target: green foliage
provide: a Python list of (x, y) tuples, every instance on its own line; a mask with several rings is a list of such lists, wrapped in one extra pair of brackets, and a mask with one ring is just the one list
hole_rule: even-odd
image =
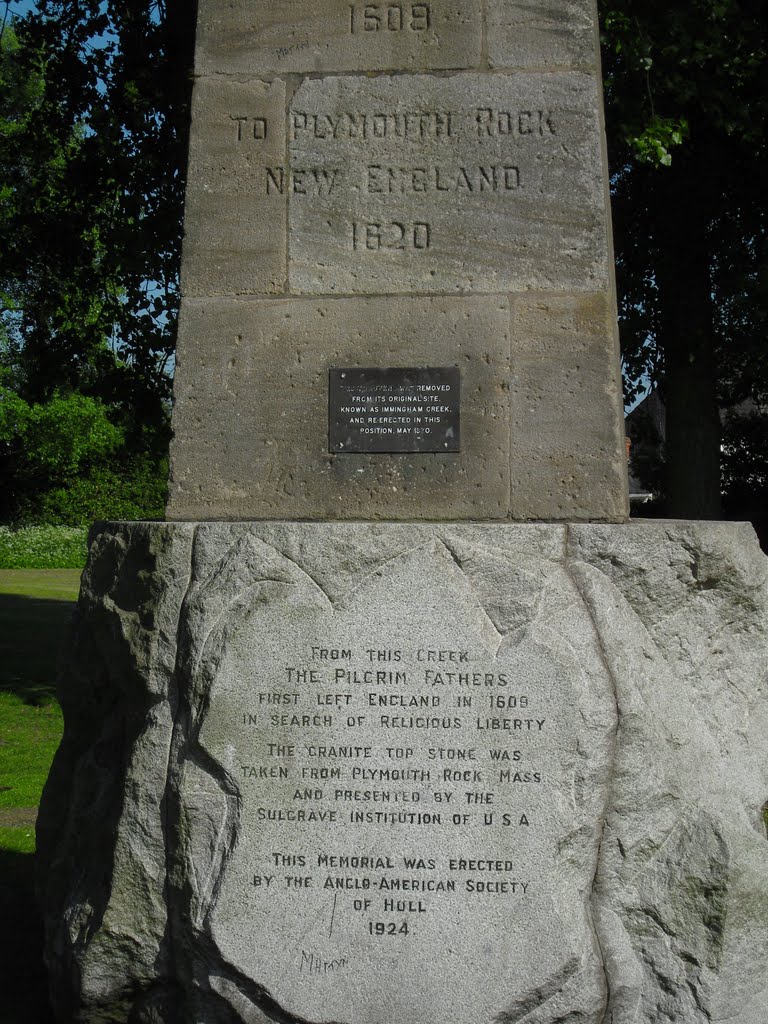
[(672, 154), (674, 147), (680, 146), (688, 132), (688, 125), (686, 120), (679, 121), (654, 115), (645, 126), (639, 135), (629, 135), (626, 140), (633, 151), (637, 160), (651, 165), (670, 166), (672, 162)]
[(111, 456), (122, 446), (123, 433), (109, 421), (106, 409), (101, 402), (80, 394), (73, 394), (65, 397), (55, 394), (48, 402), (31, 406), (23, 435), (28, 471), (34, 475), (45, 476), (48, 481), (64, 482), (84, 469)]
[(14, 529), (6, 526), (0, 526), (0, 569), (26, 569), (83, 568), (87, 554), (87, 529), (62, 526), (37, 526)]
[(746, 414), (731, 413), (726, 417), (723, 433), (723, 489), (728, 493), (742, 490), (764, 495), (764, 500), (768, 505), (768, 414), (753, 412)]
[(3, 788), (0, 792), (0, 808), (36, 807), (39, 803), (44, 783), (63, 731), (63, 718), (58, 704), (51, 702), (41, 706), (30, 705), (23, 702), (16, 694), (0, 691), (0, 730), (5, 742), (0, 748), (0, 775), (3, 779)]
[(757, 148), (764, 145), (763, 125), (768, 99), (761, 88), (765, 72), (766, 22), (765, 0), (685, 0), (674, 5), (658, 0), (600, 0), (606, 94), (611, 110), (613, 144), (622, 139), (631, 144), (637, 139), (657, 134), (679, 147), (687, 139), (695, 143), (702, 133), (721, 133), (739, 143), (743, 141)]
[(147, 460), (136, 460), (121, 473), (102, 466), (87, 476), (74, 479), (65, 487), (57, 487), (37, 497), (35, 507), (37, 516), (45, 522), (69, 525), (86, 524), (99, 519), (118, 519), (131, 520), (163, 518), (166, 494), (167, 463), (161, 462), (158, 467)]
[[(768, 394), (768, 196), (762, 184), (768, 151), (768, 22), (765, 0), (687, 0), (672, 4), (658, 0), (600, 0), (623, 367), (627, 402), (636, 399), (651, 383), (659, 388), (667, 410), (665, 489), (668, 515), (700, 515), (701, 508), (679, 506), (686, 491), (701, 500), (706, 489), (710, 511), (716, 515), (721, 490), (719, 461), (726, 493), (731, 493), (737, 473), (749, 473), (748, 464), (762, 457), (757, 449), (739, 454), (727, 438), (722, 459), (719, 410), (735, 407), (746, 399), (765, 404)], [(756, 431), (742, 432), (740, 444), (762, 444)]]
[(0, 458), (6, 470), (7, 486), (3, 496), (5, 517), (16, 522), (84, 526), (96, 519), (127, 519), (162, 518), (168, 465), (163, 457), (153, 454), (134, 454), (126, 447), (124, 430), (111, 423), (108, 409), (97, 399), (77, 393), (65, 396), (55, 393), (48, 402), (28, 404), (9, 388), (0, 384)]
[(194, 18), (187, 5), (63, 0), (39, 0), (35, 9), (6, 30), (0, 50), (0, 85), (6, 86), (0, 119), (0, 287), (6, 298), (5, 324), (24, 376), (27, 399), (47, 399), (57, 387), (90, 391), (110, 404), (117, 398), (142, 426), (156, 417), (169, 390), (166, 371), (174, 343), (180, 238)]
[(39, 0), (31, 12), (8, 23), (0, 36), (0, 470), (6, 488), (0, 488), (0, 521), (38, 522), (46, 514), (57, 522), (76, 523), (99, 517), (161, 515), (162, 476), (169, 435), (170, 368), (175, 340), (182, 210), (195, 13), (184, 3), (157, 4), (134, 0)]
[[(766, 232), (768, 211), (762, 180), (768, 149), (768, 22), (764, 0), (688, 0), (673, 4), (659, 0), (600, 0), (609, 145), (627, 398), (630, 402), (652, 382), (664, 385), (665, 340), (660, 335), (660, 315), (666, 303), (685, 302), (687, 296), (662, 295), (657, 270), (668, 235), (664, 229), (687, 193), (694, 193), (706, 239), (712, 312), (719, 341), (721, 397), (728, 405), (751, 395), (754, 378), (768, 382), (768, 354), (764, 345), (768, 291)], [(679, 247), (697, 257), (694, 239), (681, 237)], [(681, 164), (681, 173), (674, 183), (669, 170), (675, 160)]]
[(5, 386), (0, 381), (0, 453), (3, 453), (3, 446), (8, 447), (12, 445), (23, 437), (27, 428), (30, 410), (29, 404), (22, 399), (10, 388)]

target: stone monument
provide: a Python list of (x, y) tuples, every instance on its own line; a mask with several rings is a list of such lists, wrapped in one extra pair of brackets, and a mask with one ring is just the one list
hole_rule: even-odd
[[(266, 519), (553, 520), (624, 521), (628, 508), (596, 23), (591, 0), (558, 3), (464, 0), (374, 4), (305, 0), (274, 3), (200, 1), (182, 282), (184, 296), (178, 350), (169, 518), (176, 520)], [(438, 455), (418, 450), (418, 439), (430, 436), (428, 404), (416, 415), (376, 410), (361, 426), (367, 441), (410, 437), (411, 456), (366, 445), (351, 453), (328, 451), (328, 375), (333, 368), (458, 368), (461, 376), (461, 448)]]
[(354, 0), (200, 0), (168, 523), (104, 523), (95, 530), (60, 690), (68, 726), (45, 793), (39, 826), (40, 878), (53, 1003), (61, 1021), (145, 1024), (580, 1024), (764, 1024), (768, 964), (766, 696), (768, 569), (748, 526), (728, 524), (629, 522), (595, 14), (591, 0), (440, 0), (362, 4)]

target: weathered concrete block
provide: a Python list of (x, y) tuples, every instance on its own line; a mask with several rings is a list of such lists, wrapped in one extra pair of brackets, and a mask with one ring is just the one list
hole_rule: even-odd
[[(172, 519), (275, 518), (288, 508), (293, 518), (379, 519), (506, 518), (509, 499), (509, 306), (503, 297), (492, 303), (469, 297), (404, 297), (394, 306), (386, 297), (312, 300), (187, 300), (181, 329), (169, 513)], [(328, 451), (328, 370), (332, 366), (440, 365), (460, 359), (463, 377), (462, 452), (457, 454), (331, 455)], [(381, 325), (374, 339), (371, 324)]]
[[(586, 0), (548, 6), (540, 2), (457, 0), (379, 4), (294, 0), (269, 5), (241, 0), (200, 0), (174, 415), (170, 518), (544, 519), (622, 521), (629, 515), (609, 230), (595, 11)], [(458, 412), (461, 452), (425, 456), (416, 444), (397, 455), (328, 453), (329, 369), (458, 369), (462, 399)], [(553, 394), (555, 379), (565, 387), (562, 418), (548, 414), (543, 396)]]
[[(544, 519), (548, 517), (621, 520), (625, 509), (620, 390), (613, 358), (612, 305), (600, 294), (568, 298), (540, 295), (490, 302), (479, 297), (402, 297), (395, 306), (385, 297), (310, 300), (184, 300), (176, 378), (175, 434), (168, 514), (171, 519), (274, 518), (287, 511), (294, 518), (377, 519)], [(328, 452), (327, 379), (331, 366), (449, 364), (458, 358), (463, 380), (462, 446), (459, 454), (335, 455)], [(384, 325), (381, 335), (371, 338), (371, 324)]]
[(520, 69), (533, 68), (574, 67), (599, 68), (599, 55), (594, 28), (596, 15), (594, 0), (559, 0), (557, 4), (544, 0), (488, 0), (488, 54), (491, 67)]
[(596, 85), (593, 76), (575, 73), (566, 75), (499, 75), (342, 77), (305, 80), (292, 99), (289, 134), (291, 177), (289, 182), (290, 284), (300, 293), (500, 292), (536, 289), (595, 291), (608, 286), (607, 243)]
[(62, 1021), (247, 1022), (345, 1021), (350, 1024), (605, 1021), (762, 1024), (768, 969), (768, 840), (760, 812), (768, 796), (766, 679), (768, 572), (750, 529), (741, 525), (649, 522), (624, 526), (274, 523), (112, 524), (95, 534), (61, 692), (68, 726), (40, 812), (41, 888), (56, 1009)]
[(482, 17), (480, 0), (413, 0), (367, 3), (355, 0), (281, 0), (280, 4), (254, 3), (249, 0), (199, 0), (196, 57), (197, 74), (273, 74), (452, 69), (477, 67), (482, 58)]
[(193, 101), (181, 284), (184, 294), (281, 293), (287, 283), (287, 198), (266, 194), (267, 168), (282, 163), (285, 151), (285, 84), (281, 82), (239, 81), (231, 79), (200, 79), (196, 84)]
[(513, 297), (511, 308), (511, 446), (510, 517), (514, 519), (571, 518), (621, 520), (625, 513), (624, 480), (627, 463), (622, 449), (623, 419), (621, 379), (618, 365), (612, 356), (614, 313), (613, 303), (603, 294), (558, 297), (541, 293)]

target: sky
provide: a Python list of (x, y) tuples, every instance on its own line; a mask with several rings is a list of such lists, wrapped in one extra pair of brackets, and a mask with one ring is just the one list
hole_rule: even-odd
[[(11, 0), (9, 7), (11, 14), (25, 14), (34, 9), (37, 6), (35, 0)], [(4, 0), (3, 1), (0, 11), (6, 6)]]

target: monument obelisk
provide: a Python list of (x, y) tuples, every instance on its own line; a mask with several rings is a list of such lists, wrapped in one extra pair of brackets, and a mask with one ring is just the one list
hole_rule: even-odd
[(103, 524), (94, 530), (73, 639), (60, 682), (68, 728), (48, 785), (40, 820), (41, 884), (53, 1002), (62, 1021), (194, 1024), (508, 1024), (762, 1023), (768, 968), (766, 843), (766, 563), (746, 525), (629, 522), (596, 17), (592, 0), (439, 0), (366, 4), (348, 0), (199, 0), (168, 523)]
[[(184, 296), (178, 349), (169, 519), (625, 520), (628, 508), (597, 36), (591, 0), (559, 5), (445, 0), (435, 3), (200, 3), (182, 283)], [(329, 451), (328, 374), (335, 368), (457, 367), (461, 376), (461, 450), (423, 452), (415, 422), (365, 423), (355, 452)], [(407, 439), (404, 453), (376, 451), (376, 440)]]

